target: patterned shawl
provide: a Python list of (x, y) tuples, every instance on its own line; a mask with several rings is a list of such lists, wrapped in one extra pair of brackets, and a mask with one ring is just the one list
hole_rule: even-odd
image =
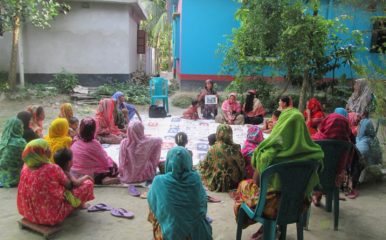
[(354, 112), (361, 114), (366, 110), (371, 100), (372, 94), (372, 92), (366, 80), (367, 79), (361, 78), (363, 79), (357, 79), (355, 82), (356, 87), (354, 91), (348, 100), (347, 105), (348, 110)]
[(58, 117), (61, 118), (65, 118), (69, 121), (73, 116), (73, 109), (71, 104), (69, 103), (65, 103), (60, 106), (60, 113)]
[(116, 125), (114, 121), (115, 100), (106, 98), (100, 100), (98, 108), (96, 114), (95, 118), (97, 125), (97, 135), (106, 135), (111, 134), (116, 135), (120, 135), (122, 134), (118, 127)]
[(28, 167), (32, 169), (38, 168), (42, 165), (45, 164), (49, 164), (50, 162), (47, 156), (47, 152), (50, 150), (50, 146), (48, 142), (46, 140), (42, 139), (35, 139), (28, 143), (25, 148), (22, 154), (22, 158), (24, 162), (27, 166)]
[(160, 225), (164, 239), (179, 239), (206, 240), (212, 239), (212, 232), (211, 225), (206, 221), (207, 207), (207, 196), (200, 179), (200, 177), (192, 168), (192, 160), (188, 151), (183, 147), (173, 147), (168, 153), (165, 168), (166, 174), (156, 176), (148, 193), (147, 198), (150, 208)]

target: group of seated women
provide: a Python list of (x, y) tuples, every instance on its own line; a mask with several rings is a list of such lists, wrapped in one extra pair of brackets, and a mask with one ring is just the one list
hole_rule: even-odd
[[(307, 109), (303, 114), (293, 107), (292, 98), (285, 96), (279, 99), (279, 109), (270, 120), (266, 121), (262, 129), (257, 125), (263, 122), (264, 110), (254, 91), (249, 91), (246, 104), (241, 108), (234, 93), (223, 104), (221, 116), (213, 106), (202, 101), (206, 94), (216, 95), (212, 82), (207, 80), (206, 85), (199, 98), (204, 117), (220, 119), (225, 123), (218, 125), (215, 137), (209, 136), (212, 142), (205, 158), (198, 166), (198, 172), (194, 170), (192, 163), (192, 154), (184, 147), (187, 142), (187, 134), (177, 134), (176, 141), (179, 146), (172, 148), (167, 155), (164, 174), (156, 175), (156, 170), (159, 164), (162, 140), (158, 138), (145, 136), (144, 127), (141, 121), (132, 121), (133, 114), (138, 113), (125, 103), (123, 95), (119, 92), (110, 99), (101, 99), (95, 117), (87, 117), (81, 120), (79, 129), (71, 104), (66, 103), (61, 106), (59, 117), (50, 124), (48, 135), (43, 138), (44, 109), (40, 106), (33, 106), (18, 114), (18, 118), (13, 118), (7, 121), (0, 142), (0, 182), (3, 187), (18, 187), (17, 203), (20, 214), (32, 222), (40, 224), (54, 225), (64, 220), (74, 209), (82, 207), (88, 201), (93, 199), (93, 182), (100, 184), (117, 183), (133, 183), (152, 180), (152, 184), (147, 195), (150, 211), (148, 217), (153, 227), (154, 239), (212, 239), (212, 229), (207, 217), (207, 195), (203, 185), (211, 191), (227, 192), (233, 190), (234, 210), (236, 217), (242, 202), (254, 209), (258, 201), (260, 174), (271, 165), (278, 163), (311, 160), (323, 165), (323, 151), (313, 140), (336, 139), (355, 143), (362, 157), (372, 164), (381, 162), (381, 156), (377, 150), (374, 127), (365, 109), (363, 113), (356, 113), (360, 118), (356, 138), (349, 120), (349, 114), (345, 108), (337, 108), (334, 112), (326, 116), (318, 99), (311, 99), (307, 105)], [(271, 179), (264, 214), (270, 217), (276, 217), (280, 193), (280, 185), (275, 178)], [(230, 124), (250, 122), (246, 139), (242, 147), (234, 142)], [(120, 143), (119, 168), (103, 149), (102, 143)], [(339, 184), (343, 181), (341, 175), (349, 168), (353, 168), (355, 152), (346, 153), (345, 165), (340, 166), (337, 177)], [(306, 204), (310, 202), (313, 190), (320, 183), (315, 170), (307, 187)], [(312, 199), (316, 205), (320, 201), (321, 193), (315, 190)], [(258, 238), (263, 233), (260, 229), (253, 237)], [(271, 132), (265, 140), (262, 132)], [(349, 102), (348, 109), (352, 111), (353, 107)], [(363, 99), (360, 94), (356, 98)], [(360, 93), (370, 93), (366, 90)]]

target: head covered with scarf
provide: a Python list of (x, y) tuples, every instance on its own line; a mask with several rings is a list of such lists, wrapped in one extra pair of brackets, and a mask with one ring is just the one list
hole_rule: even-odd
[(207, 207), (207, 197), (199, 176), (197, 172), (193, 171), (192, 166), (192, 160), (188, 151), (183, 147), (177, 146), (168, 151), (165, 167), (166, 174), (156, 176), (153, 182), (147, 197), (150, 209), (155, 216), (161, 227), (162, 233), (164, 239), (184, 239), (188, 237), (193, 240), (203, 240), (212, 239), (212, 230), (210, 224), (206, 221)]
[(56, 118), (55, 120), (51, 122), (49, 129), (49, 134), (44, 138), (49, 144), (51, 149), (52, 155), (50, 159), (53, 164), (54, 161), (53, 156), (59, 149), (64, 148), (68, 148), (70, 147), (72, 142), (72, 138), (68, 136), (69, 126), (67, 119), (63, 118)]
[(369, 86), (368, 85), (367, 80), (363, 78), (355, 80), (354, 88), (354, 91), (348, 100), (347, 105), (347, 109), (350, 111), (355, 112), (361, 114), (367, 110), (372, 98), (372, 92)]
[(72, 105), (69, 103), (65, 103), (60, 106), (60, 111), (59, 118), (66, 118), (69, 122), (70, 118), (72, 118), (74, 116), (73, 111)]
[(97, 124), (97, 135), (109, 135), (107, 134), (119, 135), (122, 133), (116, 125), (114, 119), (115, 104), (114, 99), (105, 98), (100, 100), (95, 119)]
[(44, 164), (48, 164), (50, 163), (49, 159), (51, 155), (49, 143), (43, 139), (35, 139), (28, 143), (25, 148), (22, 154), (22, 158), (24, 162), (27, 166), (28, 167), (32, 169), (37, 168)]
[[(296, 108), (290, 108), (282, 111), (280, 117), (272, 131), (269, 137), (264, 140), (255, 151), (252, 158), (252, 164), (260, 174), (268, 167), (277, 163), (295, 161), (314, 160), (322, 164), (324, 154), (320, 146), (312, 141), (303, 117), (301, 113)], [(313, 175), (307, 188), (307, 193), (310, 193), (314, 187), (320, 182), (316, 171)], [(279, 180), (276, 176), (271, 183), (271, 187), (276, 190), (280, 190), (280, 185)]]

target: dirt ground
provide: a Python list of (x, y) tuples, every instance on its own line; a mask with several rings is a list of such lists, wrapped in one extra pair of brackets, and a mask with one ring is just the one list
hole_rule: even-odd
[[(152, 239), (152, 225), (147, 221), (148, 207), (146, 200), (129, 196), (126, 188), (102, 187), (95, 187), (95, 200), (90, 204), (105, 203), (115, 207), (121, 207), (135, 212), (135, 218), (131, 220), (117, 218), (112, 216), (108, 212), (90, 213), (83, 210), (74, 212), (62, 225), (63, 229), (53, 237), (57, 239), (80, 239), (84, 240), (121, 239)], [(324, 209), (312, 207), (309, 231), (305, 231), (304, 239), (348, 239), (352, 240), (357, 239), (386, 239), (385, 221), (386, 217), (386, 182), (381, 183), (369, 183), (359, 186), (360, 196), (354, 200), (340, 201), (340, 214), (339, 231), (333, 231), (333, 215), (324, 211)], [(17, 189), (0, 189), (0, 240), (24, 240), (43, 239), (40, 235), (28, 231), (19, 229), (16, 221), (21, 218), (17, 211), (16, 202)], [(208, 215), (214, 220), (212, 224), (214, 239), (222, 239), (227, 240), (235, 239), (236, 231), (236, 224), (233, 212), (233, 200), (225, 193), (210, 193), (209, 194), (221, 199), (222, 203), (208, 203)], [(46, 110), (45, 130), (50, 122), (57, 116), (60, 103), (68, 99), (63, 96), (59, 96), (55, 100), (43, 99), (31, 100), (18, 102), (0, 101), (0, 130), (2, 129), (5, 119), (15, 116), (17, 112), (24, 110), (28, 104), (42, 104)], [(94, 116), (96, 105), (80, 105), (74, 104), (76, 115), (81, 118), (85, 116)], [(255, 224), (243, 231), (243, 239), (249, 239), (252, 233), (256, 231), (259, 225)], [(296, 230), (295, 225), (289, 225), (287, 239), (296, 239)], [(172, 108), (171, 115), (181, 115), (182, 109)], [(139, 107), (141, 114), (147, 114), (146, 107)], [(143, 187), (138, 190), (145, 191)]]

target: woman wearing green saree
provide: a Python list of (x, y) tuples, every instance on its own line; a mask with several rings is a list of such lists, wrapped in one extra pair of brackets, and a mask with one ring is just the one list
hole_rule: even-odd
[(23, 163), (21, 156), (22, 153), (26, 144), (26, 142), (23, 137), (23, 124), (19, 119), (15, 118), (11, 118), (6, 122), (0, 141), (0, 186), (7, 187), (15, 187), (18, 185), (20, 173)]
[[(240, 207), (241, 203), (245, 202), (249, 207), (254, 208), (258, 202), (259, 186), (259, 175), (270, 166), (276, 164), (286, 162), (312, 160), (319, 162), (322, 166), (324, 154), (320, 146), (313, 142), (310, 135), (302, 114), (296, 108), (288, 108), (283, 110), (277, 123), (274, 127), (269, 137), (262, 142), (255, 151), (252, 158), (252, 165), (255, 169), (254, 179), (245, 180), (241, 182), (236, 193), (234, 209), (236, 216)], [(270, 182), (267, 197), (267, 201), (264, 212), (267, 217), (276, 217), (280, 190), (280, 183), (278, 177), (273, 177)], [(319, 182), (319, 178), (316, 171), (315, 171), (311, 178), (306, 190), (307, 197), (311, 197), (311, 193), (313, 189)], [(253, 235), (253, 239), (261, 237), (262, 231), (259, 231)], [(311, 201), (306, 200), (307, 204)]]

